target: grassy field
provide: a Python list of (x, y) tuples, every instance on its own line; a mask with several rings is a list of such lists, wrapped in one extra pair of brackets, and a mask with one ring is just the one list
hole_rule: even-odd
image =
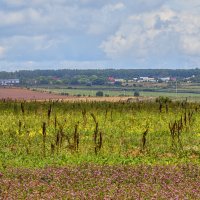
[(162, 98), (155, 102), (140, 102), (128, 103), (118, 102), (114, 103), (106, 102), (75, 103), (65, 102), (32, 102), (0, 101), (0, 177), (1, 183), (0, 194), (3, 199), (57, 199), (67, 197), (71, 199), (125, 199), (129, 197), (137, 199), (173, 199), (177, 198), (198, 199), (199, 195), (200, 134), (200, 104), (184, 102), (171, 102), (167, 99)]
[[(119, 96), (134, 96), (134, 91), (136, 90), (131, 91), (121, 90), (122, 91), (117, 91), (115, 87), (115, 89), (110, 88), (110, 90), (109, 90), (102, 88), (102, 90), (100, 89), (93, 89), (95, 88), (90, 89), (86, 88), (82, 89), (76, 88), (78, 89), (67, 89), (43, 88), (33, 88), (38, 91), (42, 91), (54, 93), (59, 94), (67, 94), (71, 96), (75, 95), (76, 97), (77, 95), (84, 96), (96, 96), (96, 92), (99, 91), (103, 91), (105, 97), (106, 96), (114, 96), (112, 97)], [(183, 93), (180, 92), (176, 93), (175, 90), (172, 90), (172, 92), (164, 92), (166, 91), (160, 92), (154, 92), (140, 91), (140, 96), (145, 97), (158, 97), (160, 96), (169, 97), (175, 100), (183, 100), (187, 97), (188, 101), (195, 101), (199, 102), (200, 100), (200, 94), (194, 93), (187, 93), (188, 90), (187, 90)]]
[(199, 102), (200, 100), (200, 94), (190, 93), (179, 93), (175, 94), (177, 93), (161, 92), (140, 92), (140, 95), (146, 97), (158, 97), (162, 96), (172, 98), (170, 99), (181, 101), (186, 99), (186, 97), (188, 101), (197, 102)]
[[(2, 138), (0, 151), (1, 161), (0, 166), (42, 166), (54, 164), (60, 165), (65, 164), (76, 164), (82, 162), (106, 163), (107, 164), (124, 163), (128, 164), (135, 163), (169, 163), (198, 161), (199, 151), (200, 140), (199, 131), (198, 104), (189, 104), (187, 109), (183, 108), (177, 103), (162, 104), (156, 103), (132, 103), (128, 104), (122, 103), (101, 103), (103, 102), (89, 103), (39, 103), (33, 102), (27, 103), (1, 102), (0, 117), (1, 126), (0, 133)], [(182, 120), (182, 129), (178, 130), (180, 135), (173, 136), (170, 132), (169, 125), (179, 121), (177, 120)], [(158, 109), (162, 106), (161, 113)], [(145, 144), (141, 143), (145, 138)], [(192, 115), (190, 120), (190, 114)]]
[(105, 95), (114, 96), (118, 96), (122, 95), (133, 96), (134, 94), (134, 92), (126, 91), (125, 90), (123, 91), (109, 90), (101, 88), (104, 90), (97, 90), (93, 88), (89, 89), (85, 88), (87, 89), (78, 89), (80, 88), (74, 89), (55, 89), (41, 88), (37, 88), (39, 89), (35, 89), (41, 91), (45, 91), (59, 94), (64, 93), (66, 93), (70, 95), (74, 95), (89, 96), (96, 96), (96, 92), (99, 91), (103, 91), (104, 95), (105, 97)]

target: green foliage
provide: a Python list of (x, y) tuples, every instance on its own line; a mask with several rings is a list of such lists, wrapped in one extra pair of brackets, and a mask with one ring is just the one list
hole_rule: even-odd
[(97, 78), (91, 82), (93, 83), (91, 84), (96, 85), (104, 85), (105, 83), (105, 82), (104, 78)]
[(121, 86), (122, 84), (122, 82), (117, 81), (113, 84), (116, 86)]
[(139, 91), (138, 90), (134, 92), (134, 96), (137, 97), (141, 96), (140, 95)]
[(167, 103), (171, 102), (171, 99), (169, 97), (159, 96), (160, 97), (156, 98), (156, 102)]
[[(150, 77), (177, 77), (178, 80), (193, 76), (192, 81), (196, 82), (200, 82), (200, 69), (190, 69), (186, 70), (180, 69), (175, 70), (169, 69), (114, 69), (98, 70), (94, 69), (84, 70), (77, 70), (64, 69), (60, 70), (36, 70), (32, 71), (24, 70), (13, 72), (0, 72), (0, 78), (4, 79), (5, 78), (19, 78), (22, 85), (23, 84), (27, 84), (31, 85), (38, 84), (60, 84), (60, 80), (62, 84), (73, 84), (77, 85), (81, 84), (85, 85), (86, 84), (91, 83), (95, 85), (104, 85), (109, 77), (120, 78), (127, 80), (132, 80), (133, 77), (147, 76)], [(115, 85), (120, 85), (121, 83), (119, 82)]]
[(98, 97), (102, 97), (103, 96), (103, 92), (102, 91), (98, 91), (97, 93), (96, 91), (96, 96)]
[(75, 103), (63, 102), (21, 102), (0, 100), (0, 168), (27, 166), (25, 167), (43, 167), (47, 165), (59, 165), (89, 163), (110, 164), (158, 164), (185, 163), (190, 162), (199, 163), (200, 149), (200, 131), (199, 104), (195, 103), (175, 102), (168, 102), (168, 110), (163, 109), (160, 113), (157, 102), (118, 102), (114, 103), (104, 102), (79, 102)]
[(30, 79), (43, 76), (50, 77), (68, 78), (78, 76), (86, 78), (86, 77), (90, 77), (94, 80), (98, 77), (106, 77), (112, 76), (116, 78), (131, 79), (134, 77), (144, 76), (148, 76), (150, 77), (154, 76), (159, 77), (168, 77), (166, 76), (173, 77), (191, 77), (192, 75), (199, 76), (200, 74), (200, 69), (196, 68), (197, 69), (187, 69), (189, 70), (181, 69), (175, 69), (177, 70), (169, 69), (114, 69), (98, 70), (94, 69), (82, 70), (73, 69), (75, 70), (70, 69), (52, 70), (36, 70), (32, 71), (26, 70), (22, 70), (14, 72), (1, 72), (0, 74), (0, 78), (25, 78)]

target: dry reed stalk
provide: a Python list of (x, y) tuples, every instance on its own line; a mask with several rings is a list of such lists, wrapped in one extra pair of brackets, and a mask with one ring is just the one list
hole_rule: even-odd
[(19, 119), (19, 136), (21, 134), (22, 124), (22, 123)]
[(51, 154), (53, 155), (55, 151), (55, 145), (51, 143)]
[(97, 122), (95, 127), (94, 136), (93, 135), (94, 139), (95, 151), (96, 156), (97, 155), (97, 151), (98, 151), (97, 147), (97, 143), (98, 129), (98, 122)]
[(77, 151), (78, 151), (79, 145), (79, 137), (78, 128), (78, 124), (75, 125), (74, 138), (74, 150)]
[(182, 150), (183, 148), (181, 140), (181, 134), (184, 128), (183, 123), (183, 118), (181, 117), (182, 118), (178, 121), (174, 120), (176, 121), (173, 123), (169, 123), (169, 127), (172, 140), (172, 146), (176, 146), (176, 139), (177, 141), (177, 142)]
[(86, 112), (87, 114), (86, 109), (84, 109), (83, 111), (82, 109), (82, 114), (83, 118), (84, 126), (86, 126), (87, 122)]
[(21, 103), (21, 109), (23, 116), (25, 112), (25, 110), (24, 105), (25, 104)]
[(52, 109), (52, 105), (50, 104), (47, 115), (48, 117), (48, 125), (50, 120)]
[(146, 137), (149, 131), (149, 128), (148, 128), (143, 132), (142, 137), (142, 149), (143, 151), (146, 147)]
[(42, 130), (43, 138), (43, 155), (45, 158), (46, 154), (46, 122), (43, 122)]
[(103, 141), (102, 132), (99, 132), (99, 125), (94, 114), (92, 112), (91, 115), (92, 116), (95, 123), (95, 128), (93, 136), (94, 146), (94, 150), (96, 156), (97, 154), (100, 150), (101, 150)]

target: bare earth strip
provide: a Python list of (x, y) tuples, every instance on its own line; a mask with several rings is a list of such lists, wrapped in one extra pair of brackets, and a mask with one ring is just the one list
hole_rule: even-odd
[(21, 100), (37, 100), (54, 99), (62, 99), (67, 97), (65, 97), (60, 95), (45, 93), (34, 91), (29, 90), (25, 89), (17, 88), (0, 88), (0, 99), (4, 99)]
[(56, 100), (73, 101), (71, 102), (78, 101), (105, 101), (112, 102), (127, 101), (131, 101), (129, 102), (136, 101), (151, 100), (154, 98), (148, 97), (150, 98), (143, 97), (137, 98), (133, 97), (129, 98), (131, 97), (82, 97), (66, 96), (62, 95), (36, 91), (33, 91), (22, 88), (0, 88), (0, 99), (4, 99), (21, 100)]
[(109, 200), (146, 199), (158, 199), (167, 200), (171, 199), (194, 200), (200, 199), (200, 169), (198, 165), (184, 164), (186, 165), (170, 166), (129, 166), (125, 165), (109, 166), (91, 165), (71, 166), (56, 168), (50, 167), (43, 169), (20, 169), (14, 168), (2, 173), (0, 171), (0, 199), (25, 199), (29, 200), (48, 199), (86, 199)]

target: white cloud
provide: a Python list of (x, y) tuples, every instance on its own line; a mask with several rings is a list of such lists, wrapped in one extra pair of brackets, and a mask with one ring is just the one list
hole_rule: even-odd
[[(115, 34), (111, 36), (106, 40), (102, 43), (100, 47), (104, 50), (108, 57), (115, 58), (122, 56), (122, 57), (127, 56), (133, 56), (139, 57), (144, 56), (149, 53), (149, 52), (154, 46), (159, 35), (169, 30), (167, 23), (173, 20), (174, 14), (170, 9), (164, 8), (156, 12), (146, 13), (138, 15), (133, 15), (129, 16), (126, 20), (120, 27)], [(159, 28), (155, 26), (160, 26)]]
[(103, 9), (111, 12), (117, 11), (122, 9), (126, 7), (125, 6), (122, 2), (121, 2), (114, 4), (110, 4), (106, 5)]
[(104, 34), (109, 33), (112, 31), (114, 31), (117, 26), (120, 25), (121, 22), (123, 18), (126, 7), (122, 2), (117, 2), (119, 3), (107, 4), (100, 9), (101, 10), (96, 10), (91, 13), (90, 12), (91, 17), (90, 22), (88, 25), (88, 30), (86, 31), (90, 34), (95, 35), (100, 35)]
[(25, 19), (23, 14), (20, 12), (4, 12), (0, 11), (0, 26), (4, 26), (8, 25), (11, 26), (9, 25), (19, 24), (23, 23)]
[[(38, 6), (50, 4), (55, 4), (55, 0), (30, 0), (32, 1), (26, 0), (3, 0), (5, 3), (6, 4), (9, 6), (21, 7), (22, 6), (32, 7), (33, 6)], [(65, 0), (56, 0), (56, 4), (62, 4), (66, 2)]]
[(26, 2), (23, 0), (3, 0), (6, 4), (11, 5), (17, 6), (22, 5)]
[(192, 13), (187, 11), (177, 12), (167, 6), (164, 6), (155, 11), (147, 12), (130, 16), (124, 21), (116, 32), (103, 41), (100, 47), (106, 54), (109, 58), (116, 59), (130, 59), (132, 56), (132, 60), (136, 59), (147, 58), (152, 58), (166, 56), (172, 56), (174, 52), (191, 56), (196, 55), (200, 55), (200, 23), (199, 25), (200, 18), (200, 14)]
[(10, 48), (11, 47), (20, 46), (20, 44), (22, 44), (27, 45), (27, 44), (32, 46), (33, 50), (44, 50), (52, 47), (59, 43), (66, 42), (68, 41), (68, 38), (66, 37), (60, 37), (52, 38), (47, 36), (49, 35), (42, 35), (28, 36), (24, 35), (26, 36), (16, 36), (8, 38), (4, 40), (2, 40), (4, 44), (8, 44), (7, 45), (11, 44)]
[(199, 56), (200, 56), (200, 36), (198, 35), (187, 35), (182, 37), (181, 38), (181, 45), (183, 50), (186, 55)]
[(200, 63), (200, 37), (200, 4), (199, 0), (139, 0), (135, 1), (125, 0), (33, 0), (2, 0), (0, 3), (0, 43), (4, 49), (1, 54), (4, 58), (18, 61), (23, 58), (25, 60), (36, 60), (44, 58), (48, 60), (69, 59), (76, 59), (80, 66), (79, 61), (88, 59), (107, 60), (118, 63), (131, 66), (140, 62), (142, 67), (144, 63), (169, 64), (173, 60), (177, 63), (181, 62), (186, 59), (187, 63)]
[(16, 62), (6, 61), (0, 61), (0, 71), (4, 70), (9, 71), (14, 71), (16, 66), (18, 66), (18, 70), (27, 69), (25, 70), (42, 69), (55, 69), (55, 66), (60, 69), (67, 69), (65, 68), (72, 69), (93, 69), (94, 67), (99, 69), (103, 69), (116, 66), (111, 62), (110, 61), (109, 66), (107, 66), (108, 62), (107, 60), (93, 61), (80, 61), (66, 60), (62, 60), (54, 62), (50, 61), (40, 61), (40, 62), (29, 60), (27, 61), (20, 61)]
[(199, 0), (180, 0), (182, 1), (178, 0), (168, 0), (165, 2), (169, 4), (167, 5), (173, 5), (173, 8), (174, 6), (177, 10), (181, 10), (181, 11), (185, 10), (189, 10), (193, 12), (194, 11), (199, 8), (200, 4)]
[(35, 23), (36, 25), (41, 24), (47, 22), (46, 16), (40, 11), (35, 10), (37, 9), (30, 8), (26, 8), (19, 11), (1, 11), (0, 9), (0, 17), (1, 21), (0, 22), (0, 26), (15, 26), (13, 25), (24, 26), (32, 25)]
[(0, 47), (0, 59), (4, 57), (5, 55), (5, 48), (1, 46)]

